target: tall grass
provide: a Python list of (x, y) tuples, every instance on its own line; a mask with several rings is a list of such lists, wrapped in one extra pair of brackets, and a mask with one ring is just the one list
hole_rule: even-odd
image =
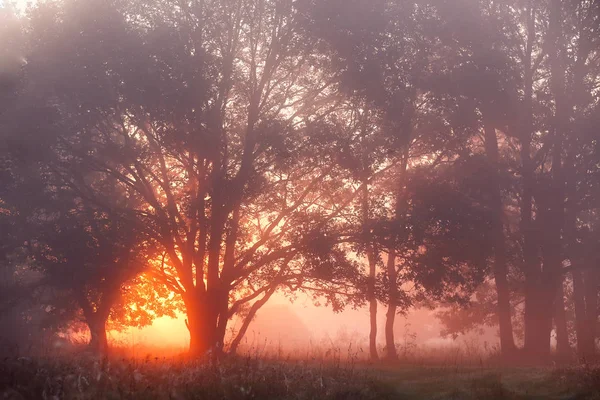
[(600, 366), (584, 365), (562, 368), (552, 367), (520, 368), (500, 365), (496, 347), (474, 341), (463, 341), (437, 348), (419, 346), (407, 339), (398, 345), (399, 359), (394, 362), (369, 362), (363, 338), (348, 336), (343, 340), (327, 338), (301, 349), (286, 351), (281, 344), (264, 339), (246, 343), (237, 356), (227, 356), (216, 363), (188, 358), (182, 348), (168, 350), (137, 346), (134, 352), (127, 342), (113, 347), (108, 357), (98, 357), (86, 352), (84, 343), (69, 343), (62, 341), (24, 356), (13, 353), (0, 360), (0, 399), (43, 399), (47, 400), (78, 399), (299, 399), (483, 399), (600, 399)]
[(118, 358), (113, 357), (99, 358), (88, 355), (47, 358), (6, 358), (0, 365), (0, 398), (21, 399), (276, 399), (379, 399), (392, 398), (392, 391), (386, 386), (377, 381), (367, 372), (339, 365), (323, 364), (318, 366), (305, 362), (286, 362), (266, 361), (259, 358), (247, 357), (228, 358), (216, 364), (201, 360), (189, 360), (174, 357)]

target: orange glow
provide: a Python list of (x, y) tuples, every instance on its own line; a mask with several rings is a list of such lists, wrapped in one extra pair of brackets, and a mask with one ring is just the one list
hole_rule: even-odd
[(177, 311), (176, 318), (166, 317), (160, 317), (154, 320), (152, 325), (140, 329), (131, 327), (122, 332), (114, 331), (109, 331), (109, 340), (113, 345), (127, 349), (131, 349), (132, 354), (143, 356), (140, 352), (149, 352), (154, 354), (173, 353), (177, 353), (186, 351), (189, 343), (189, 333), (185, 324), (185, 315)]
[[(368, 335), (368, 311), (367, 307), (356, 310), (348, 309), (340, 313), (334, 313), (328, 308), (315, 306), (307, 296), (299, 296), (295, 302), (291, 303), (282, 295), (275, 295), (272, 299), (257, 316), (250, 326), (245, 338), (248, 347), (264, 346), (272, 351), (281, 345), (285, 355), (297, 353), (301, 355), (309, 349), (318, 346), (328, 346), (333, 343), (340, 345), (340, 340), (353, 340), (355, 345), (365, 347)], [(129, 328), (123, 332), (109, 331), (109, 340), (115, 347), (120, 348), (135, 357), (180, 355), (185, 352), (189, 344), (189, 333), (185, 324), (185, 314), (177, 311), (176, 318), (162, 317), (155, 319), (151, 325), (143, 328)], [(417, 334), (416, 342), (426, 347), (450, 346), (465, 340), (475, 340), (481, 343), (485, 342), (493, 344), (497, 341), (495, 330), (490, 328), (483, 336), (460, 338), (456, 341), (440, 338), (441, 327), (432, 310), (418, 310), (412, 312), (405, 318), (399, 316), (396, 320), (395, 330), (397, 338), (402, 338), (407, 329)], [(379, 342), (382, 346), (385, 321), (385, 312), (379, 312), (378, 319), (380, 336)], [(235, 319), (230, 321), (229, 328), (237, 328)]]

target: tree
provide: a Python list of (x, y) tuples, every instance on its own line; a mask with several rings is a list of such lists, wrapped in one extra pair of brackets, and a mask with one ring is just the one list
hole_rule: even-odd
[(430, 5), (418, 6), (412, 2), (354, 2), (350, 4), (335, 1), (321, 2), (304, 1), (299, 7), (304, 15), (306, 29), (326, 44), (331, 58), (330, 69), (337, 70), (342, 90), (352, 96), (363, 99), (380, 114), (380, 127), (386, 134), (387, 161), (396, 163), (392, 178), (387, 181), (392, 213), (386, 217), (396, 219), (395, 225), (398, 229), (389, 231), (390, 236), (382, 242), (387, 254), (386, 269), (386, 299), (388, 306), (386, 317), (386, 359), (396, 359), (393, 329), (397, 306), (407, 306), (405, 295), (399, 293), (398, 287), (406, 282), (401, 280), (399, 271), (406, 269), (405, 260), (412, 249), (396, 247), (410, 235), (411, 225), (400, 228), (401, 221), (408, 224), (406, 213), (410, 210), (410, 194), (406, 187), (410, 170), (420, 165), (436, 166), (441, 162), (453, 162), (458, 154), (469, 152), (467, 143), (472, 136), (471, 128), (473, 111), (460, 106), (465, 102), (455, 96), (448, 102), (453, 86), (443, 82), (443, 74), (450, 68), (440, 60), (440, 66), (431, 65), (444, 50), (437, 44), (440, 32), (429, 25), (440, 25)]
[[(57, 131), (44, 132), (41, 126), (35, 134), (48, 136), (52, 150), (62, 156), (53, 173), (101, 212), (122, 215), (139, 225), (164, 250), (166, 260), (155, 268), (152, 276), (182, 298), (186, 309), (191, 352), (199, 356), (212, 348), (220, 352), (229, 318), (249, 307), (248, 321), (277, 289), (313, 290), (340, 308), (354, 289), (347, 283), (355, 274), (356, 266), (340, 248), (346, 234), (336, 231), (336, 217), (341, 211), (323, 195), (342, 198), (355, 195), (348, 186), (335, 190), (333, 155), (335, 144), (327, 118), (336, 103), (329, 79), (317, 70), (320, 60), (298, 33), (289, 1), (260, 2), (222, 1), (195, 3), (188, 7), (162, 2), (95, 3), (74, 1), (61, 6), (42, 5), (32, 19), (33, 48), (28, 65), (31, 81), (56, 116)], [(135, 201), (116, 204), (78, 174), (114, 180), (118, 188)]]
[[(19, 246), (20, 227), (38, 226), (31, 235), (41, 247), (30, 248), (48, 279), (59, 266), (84, 274), (67, 287), (89, 297), (71, 309), (87, 308), (90, 322), (100, 308), (121, 317), (119, 301), (95, 309), (91, 291), (107, 293), (96, 284), (116, 279), (110, 292), (135, 297), (122, 290), (140, 280), (143, 296), (158, 300), (151, 287), (160, 288), (160, 295), (181, 298), (186, 312), (193, 354), (221, 353), (228, 320), (237, 314), (243, 322), (229, 349), (234, 352), (258, 310), (278, 291), (290, 296), (302, 290), (336, 309), (370, 303), (370, 357), (378, 358), (376, 314), (380, 303), (386, 304), (385, 358), (396, 359), (393, 329), (396, 314), (414, 305), (439, 301), (465, 305), (475, 292), (496, 315), (468, 315), (463, 324), (498, 322), (503, 355), (516, 356), (513, 325), (524, 328), (524, 353), (542, 359), (549, 358), (551, 330), (555, 328), (560, 356), (570, 355), (570, 317), (565, 310), (573, 300), (579, 355), (589, 358), (595, 354), (598, 291), (597, 256), (597, 122), (599, 61), (597, 52), (598, 4), (588, 1), (571, 4), (555, 1), (354, 1), (272, 0), (180, 1), (132, 0), (125, 1), (49, 1), (30, 10), (26, 31), (11, 18), (5, 49), (11, 68), (0, 70), (2, 149), (1, 221), (10, 232), (2, 234), (4, 256)], [(127, 266), (129, 256), (150, 266), (143, 278)], [(25, 195), (43, 189), (44, 199)], [(496, 293), (483, 290), (493, 281)]]
[[(150, 292), (131, 294), (127, 287), (142, 280), (139, 276), (146, 268), (149, 259), (153, 259), (153, 242), (144, 237), (142, 230), (122, 215), (110, 214), (93, 207), (64, 183), (52, 176), (47, 166), (32, 166), (9, 154), (8, 159), (14, 161), (2, 197), (7, 208), (6, 219), (14, 238), (8, 248), (16, 256), (10, 261), (14, 268), (17, 264), (28, 265), (31, 271), (38, 272), (40, 277), (27, 288), (21, 287), (14, 291), (12, 300), (19, 301), (19, 291), (29, 294), (45, 311), (45, 324), (58, 328), (67, 327), (75, 320), (81, 321), (90, 329), (90, 349), (96, 352), (105, 352), (108, 348), (106, 333), (107, 322), (111, 321), (113, 327), (142, 326), (149, 324), (155, 316), (170, 315), (174, 317), (173, 307), (167, 307)], [(94, 181), (98, 189), (115, 204), (136, 201), (123, 197), (114, 181), (109, 180), (104, 182)], [(123, 294), (129, 294), (124, 303)], [(93, 177), (87, 176), (88, 181), (93, 181)], [(161, 292), (163, 298), (169, 293)]]
[(595, 326), (597, 322), (598, 282), (597, 271), (589, 265), (594, 263), (595, 252), (588, 247), (594, 240), (594, 220), (597, 208), (588, 204), (587, 200), (597, 195), (595, 185), (589, 183), (589, 178), (596, 175), (597, 169), (594, 165), (596, 158), (594, 151), (595, 143), (586, 127), (595, 117), (591, 115), (597, 111), (598, 99), (592, 95), (599, 82), (599, 66), (597, 54), (598, 41), (594, 33), (598, 26), (598, 5), (592, 2), (583, 2), (579, 4), (567, 5), (555, 3), (551, 5), (552, 20), (549, 42), (556, 51), (548, 56), (550, 74), (549, 91), (553, 99), (555, 124), (554, 138), (553, 147), (553, 171), (555, 161), (561, 168), (557, 172), (562, 191), (556, 191), (555, 196), (562, 199), (560, 208), (564, 213), (562, 231), (562, 265), (567, 258), (572, 266), (573, 293), (576, 317), (576, 330), (578, 355), (589, 360), (595, 357)]

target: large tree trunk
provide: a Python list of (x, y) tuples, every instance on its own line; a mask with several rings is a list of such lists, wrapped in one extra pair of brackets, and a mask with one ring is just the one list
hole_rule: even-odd
[(534, 361), (548, 356), (550, 349), (550, 337), (552, 314), (552, 306), (548, 302), (542, 287), (540, 274), (531, 274), (527, 277), (525, 297), (526, 298), (525, 319), (525, 337), (524, 350), (527, 356)]
[(569, 342), (569, 338), (565, 308), (564, 299), (564, 293), (562, 284), (559, 284), (557, 289), (555, 311), (554, 321), (556, 330), (557, 349), (557, 355), (560, 360), (568, 360), (571, 355), (571, 350)]
[[(556, 181), (552, 180), (548, 192), (540, 194), (537, 200), (538, 206), (537, 214), (540, 225), (540, 235), (542, 266), (541, 271), (533, 275), (536, 279), (532, 283), (530, 295), (536, 297), (531, 299), (534, 307), (530, 310), (532, 319), (528, 321), (526, 336), (526, 351), (528, 356), (537, 361), (547, 362), (551, 355), (551, 338), (553, 323), (557, 308), (557, 294), (562, 283), (561, 269), (562, 265), (562, 243), (561, 239), (562, 215), (560, 208), (560, 198), (557, 194)], [(556, 164), (556, 153), (553, 160)]]
[(504, 357), (514, 354), (515, 348), (513, 333), (511, 315), (510, 295), (508, 281), (508, 271), (506, 259), (506, 249), (504, 231), (504, 212), (499, 180), (499, 155), (497, 138), (495, 128), (487, 119), (484, 123), (485, 143), (486, 154), (493, 171), (493, 178), (492, 208), (494, 211), (493, 232), (494, 242), (494, 254), (493, 271), (498, 299), (497, 312), (499, 323), (501, 350)]
[(563, 61), (562, 32), (562, 5), (560, 0), (553, 0), (550, 5), (549, 44), (554, 48), (550, 53), (550, 64), (551, 68), (550, 85), (555, 102), (555, 120), (550, 139), (552, 151), (551, 178), (547, 192), (542, 193), (544, 203), (540, 209), (540, 214), (543, 214), (542, 249), (543, 268), (539, 293), (539, 310), (538, 339), (534, 355), (542, 359), (548, 359), (550, 355), (550, 339), (552, 327), (552, 318), (556, 303), (556, 294), (563, 278), (561, 271), (563, 258), (562, 249), (562, 232), (564, 224), (564, 178), (562, 168), (562, 136), (566, 134), (567, 124), (565, 85), (565, 69)]
[[(547, 362), (550, 358), (551, 352), (551, 343), (552, 323), (557, 311), (557, 293), (559, 289), (557, 275), (560, 264), (560, 242), (557, 243), (556, 230), (553, 208), (538, 201), (537, 219), (541, 225), (540, 235), (542, 266), (539, 270), (530, 266), (526, 272), (525, 297), (526, 301), (525, 318), (525, 354), (533, 361)], [(540, 199), (545, 198), (541, 195)]]
[(522, 125), (520, 134), (521, 140), (522, 186), (521, 219), (520, 229), (522, 234), (524, 270), (525, 279), (524, 290), (525, 305), (524, 314), (524, 349), (526, 354), (534, 354), (539, 343), (539, 323), (540, 309), (545, 306), (541, 301), (539, 290), (541, 283), (541, 267), (539, 259), (539, 245), (538, 236), (533, 216), (533, 208), (534, 200), (533, 196), (535, 183), (534, 174), (534, 167), (531, 157), (531, 144), (533, 129), (533, 73), (532, 56), (536, 33), (535, 25), (536, 15), (533, 1), (528, 1), (527, 28), (527, 44), (524, 56), (524, 89)]
[(575, 307), (576, 325), (577, 351), (579, 358), (585, 361), (593, 361), (596, 357), (596, 350), (595, 346), (596, 332), (596, 328), (598, 313), (598, 273), (594, 270), (589, 270), (583, 271), (579, 268), (575, 268), (572, 273), (573, 277), (573, 291)]
[(211, 333), (210, 332), (211, 328), (204, 325), (199, 316), (188, 315), (186, 322), (186, 324), (190, 334), (189, 353), (192, 357), (201, 357), (206, 355), (211, 347), (210, 340)]
[(187, 294), (184, 298), (186, 310), (186, 325), (190, 334), (189, 354), (193, 357), (201, 357), (207, 355), (209, 351), (215, 346), (215, 340), (217, 327), (215, 323), (212, 323), (209, 313), (209, 307), (204, 298)]
[(387, 267), (389, 282), (388, 294), (389, 296), (388, 307), (386, 315), (385, 335), (386, 345), (386, 359), (392, 361), (397, 359), (397, 355), (394, 336), (394, 327), (397, 308), (397, 291), (398, 293), (397, 285), (396, 256), (395, 250), (391, 249), (388, 254)]
[(82, 309), (84, 317), (90, 333), (89, 349), (94, 353), (99, 354), (105, 354), (108, 350), (108, 345), (106, 329), (106, 325), (111, 308), (113, 303), (114, 295), (108, 293), (104, 302), (98, 306), (99, 307), (95, 311), (83, 292), (79, 292), (77, 295), (78, 304)]
[(557, 306), (557, 293), (559, 285), (563, 285), (560, 276), (561, 261), (560, 236), (555, 237), (555, 228), (547, 228), (548, 236), (545, 240), (547, 242), (542, 246), (543, 266), (541, 285), (539, 296), (540, 300), (538, 304), (539, 324), (537, 333), (538, 335), (538, 343), (533, 354), (536, 357), (541, 361), (546, 361), (550, 359), (551, 353), (551, 340), (553, 321)]
[(90, 338), (89, 347), (91, 351), (98, 354), (102, 354), (106, 353), (108, 349), (108, 345), (106, 329), (106, 318), (104, 318), (100, 315), (94, 315), (86, 319), (90, 332)]

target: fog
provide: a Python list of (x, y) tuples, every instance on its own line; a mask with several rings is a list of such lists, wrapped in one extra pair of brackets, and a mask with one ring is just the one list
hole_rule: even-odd
[(174, 354), (214, 363), (238, 355), (303, 359), (343, 357), (376, 363), (440, 362), (445, 356), (513, 365), (573, 364), (598, 358), (600, 281), (600, 3), (551, 1), (257, 0), (53, 0), (26, 2), (0, 1), (0, 355), (41, 357), (50, 354), (135, 355)]

